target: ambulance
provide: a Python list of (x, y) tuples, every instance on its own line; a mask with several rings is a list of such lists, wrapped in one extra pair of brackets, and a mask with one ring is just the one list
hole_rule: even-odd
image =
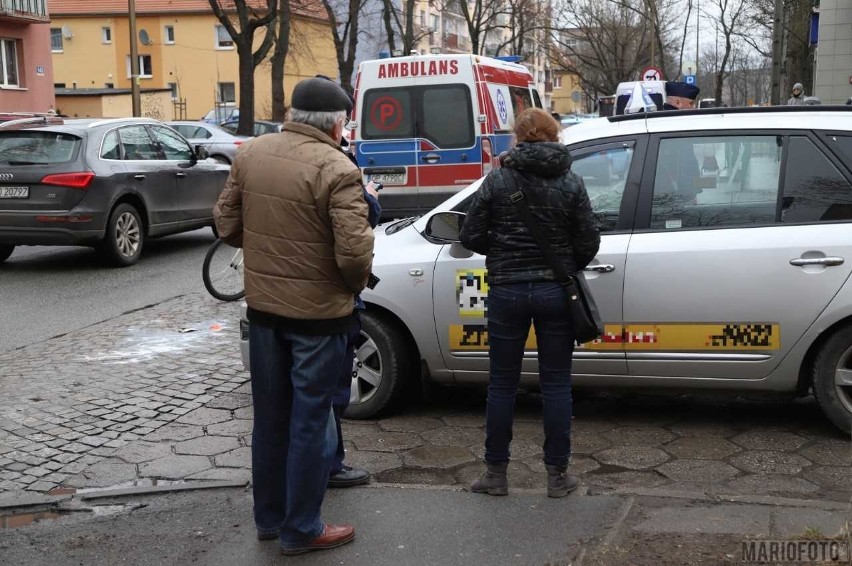
[(355, 86), (355, 105), (350, 137), (350, 143), (366, 180), (384, 184), (381, 200), (386, 216), (410, 215), (428, 210), (498, 166), (497, 156), (511, 147), (514, 117), (524, 109), (543, 106), (541, 99), (533, 84), (533, 77), (527, 68), (515, 62), (469, 54), (459, 55), (442, 54), (389, 58), (367, 61), (359, 65)]

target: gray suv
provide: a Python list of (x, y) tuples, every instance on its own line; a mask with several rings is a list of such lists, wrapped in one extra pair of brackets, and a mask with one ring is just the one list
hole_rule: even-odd
[[(604, 337), (575, 350), (573, 370), (577, 387), (780, 392), (795, 395), (813, 394), (830, 421), (849, 434), (852, 425), (852, 108), (801, 107), (714, 109), (613, 117), (587, 121), (562, 131), (574, 159), (572, 169), (583, 178), (602, 231), (601, 249), (584, 273), (605, 321)], [(457, 232), (478, 181), (421, 217), (386, 224), (377, 228), (373, 271), (381, 283), (361, 295), (367, 306), (348, 416), (368, 418), (395, 405), (409, 380), (426, 379), (446, 384), (488, 382), (488, 282), (484, 258), (460, 246)], [(521, 376), (530, 386), (538, 382), (535, 335), (530, 333)]]
[(60, 123), (38, 122), (0, 129), (0, 262), (5, 261), (17, 245), (76, 245), (97, 247), (110, 263), (119, 266), (131, 265), (138, 260), (147, 238), (167, 235), (213, 225), (212, 209), (229, 173), (229, 167), (208, 160), (205, 148), (194, 148), (174, 130), (154, 120), (130, 118), (103, 120), (66, 120)]

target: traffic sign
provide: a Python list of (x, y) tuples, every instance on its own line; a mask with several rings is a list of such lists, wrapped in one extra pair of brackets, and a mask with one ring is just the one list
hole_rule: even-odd
[(694, 85), (696, 82), (696, 76), (694, 75), (686, 75), (684, 78), (686, 83), (689, 84)]
[(663, 75), (662, 70), (657, 67), (649, 66), (644, 69), (641, 76), (643, 81), (659, 81), (663, 80)]

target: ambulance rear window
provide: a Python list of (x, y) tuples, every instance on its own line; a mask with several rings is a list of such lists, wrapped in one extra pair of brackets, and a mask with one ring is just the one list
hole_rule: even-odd
[(414, 115), (412, 102), (415, 94), (413, 86), (403, 88), (375, 89), (370, 90), (365, 94), (362, 120), (363, 126), (362, 135), (363, 139), (394, 139), (414, 137)]
[(465, 148), (474, 146), (474, 135), (472, 111), (472, 107), (468, 88), (463, 85), (443, 85), (432, 87), (425, 87), (422, 96), (423, 119), (422, 124), (422, 136), (433, 143), (439, 148)]

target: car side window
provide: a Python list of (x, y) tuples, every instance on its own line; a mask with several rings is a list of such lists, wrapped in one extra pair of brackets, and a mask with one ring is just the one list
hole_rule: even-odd
[(126, 126), (118, 131), (125, 153), (124, 160), (160, 160), (162, 157), (157, 146), (150, 137), (146, 128), (142, 125)]
[(622, 199), (626, 188), (627, 178), (634, 154), (634, 148), (626, 144), (622, 146), (611, 146), (604, 148), (584, 148), (571, 153), (573, 160), (570, 171), (582, 177), (595, 215), (598, 220), (599, 229), (603, 232), (616, 230)]
[(744, 227), (775, 223), (781, 163), (780, 136), (710, 136), (704, 137), (679, 137), (660, 140), (654, 184), (650, 228), (654, 229), (671, 230), (713, 227)]
[(121, 148), (119, 140), (118, 131), (114, 130), (106, 134), (103, 141), (100, 157), (103, 159), (114, 160), (121, 160)]
[(155, 139), (159, 144), (167, 160), (183, 161), (187, 161), (191, 160), (193, 153), (191, 148), (185, 140), (166, 128), (154, 125), (151, 129)]
[(847, 166), (852, 171), (852, 136), (844, 135), (828, 134), (823, 138), (832, 150)]
[(803, 136), (790, 137), (783, 194), (781, 220), (785, 223), (834, 221), (843, 220), (852, 220), (852, 185), (837, 168), (810, 139)]

